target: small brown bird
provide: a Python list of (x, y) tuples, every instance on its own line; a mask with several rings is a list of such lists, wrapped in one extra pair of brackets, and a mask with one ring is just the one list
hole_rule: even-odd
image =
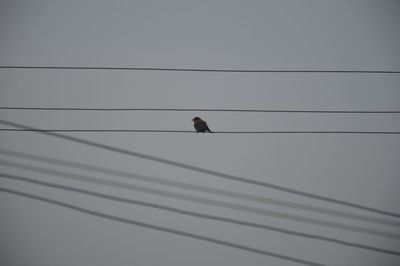
[(200, 132), (204, 132), (203, 133), (207, 131), (210, 133), (213, 133), (209, 128), (206, 122), (207, 121), (205, 121), (198, 117), (194, 117), (192, 120), (194, 123), (194, 128), (196, 129), (196, 133)]

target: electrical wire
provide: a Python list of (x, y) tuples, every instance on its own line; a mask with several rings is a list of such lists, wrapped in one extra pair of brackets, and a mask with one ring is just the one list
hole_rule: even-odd
[(39, 69), (60, 70), (97, 70), (140, 71), (163, 71), (186, 72), (216, 72), (239, 73), (343, 73), (352, 74), (350, 73), (359, 74), (399, 74), (400, 71), (384, 70), (317, 70), (313, 69), (301, 70), (290, 69), (286, 70), (282, 69), (281, 70), (267, 69), (224, 69), (202, 68), (170, 68), (148, 67), (111, 67), (107, 66), (103, 67), (89, 66), (27, 66), (5, 65), (1, 65), (0, 69), (34, 69), (41, 70)]
[(121, 182), (100, 179), (88, 176), (79, 175), (63, 171), (55, 170), (13, 162), (2, 160), (0, 160), (0, 164), (10, 167), (52, 175), (60, 176), (60, 177), (92, 183), (130, 190), (154, 195), (183, 200), (205, 205), (241, 211), (253, 214), (269, 216), (294, 221), (339, 229), (352, 232), (356, 232), (395, 239), (400, 239), (400, 234), (393, 233), (385, 231), (371, 229), (364, 227), (351, 225), (335, 222), (312, 218), (307, 216), (293, 215), (282, 212), (268, 210), (227, 202), (194, 196), (157, 189), (150, 188), (138, 185), (129, 184)]
[(0, 148), (0, 154), (6, 156), (39, 162), (49, 163), (54, 165), (89, 171), (97, 173), (127, 178), (176, 188), (181, 188), (187, 190), (202, 192), (213, 195), (228, 197), (232, 198), (266, 204), (270, 204), (284, 207), (303, 210), (346, 218), (360, 221), (400, 227), (400, 222), (374, 217), (347, 212), (326, 208), (319, 207), (293, 202), (286, 201), (254, 195), (243, 193), (230, 191), (216, 188), (181, 182), (156, 177), (140, 175), (134, 173), (81, 163), (52, 158), (29, 153), (13, 151)]
[[(203, 173), (226, 179), (273, 189), (310, 198), (337, 204), (384, 215), (400, 218), (400, 214), (384, 210), (350, 202), (346, 201), (323, 196), (277, 185), (270, 183), (228, 174), (207, 169), (158, 157), (132, 151), (107, 145), (100, 143), (54, 132), (36, 131), (39, 133), (74, 142), (98, 148), (114, 152), (161, 163), (175, 166), (181, 168)], [(36, 130), (35, 128), (17, 123), (0, 119), (0, 124), (11, 126), (23, 129)]]
[(305, 110), (271, 109), (228, 109), (206, 108), (90, 108), (68, 107), (22, 107), (0, 106), (0, 110), (20, 110), (43, 111), (141, 111), (182, 112), (234, 112), (257, 113), (317, 113), (340, 114), (396, 114), (400, 113), (400, 111), (396, 110), (331, 110)]
[[(0, 132), (83, 132), (112, 133), (159, 133), (188, 133), (192, 134), (197, 132), (196, 131), (188, 130), (178, 130), (138, 129), (20, 129), (0, 128)], [(396, 135), (400, 134), (400, 131), (340, 131), (332, 130), (326, 131), (316, 130), (312, 131), (286, 130), (279, 130), (277, 131), (214, 131), (211, 133), (222, 134), (377, 134), (392, 135)]]
[(158, 209), (171, 212), (203, 219), (212, 220), (250, 227), (260, 229), (272, 231), (306, 238), (319, 240), (352, 247), (393, 255), (400, 256), (400, 252), (391, 250), (378, 248), (362, 244), (350, 242), (328, 237), (313, 234), (309, 234), (285, 229), (267, 225), (249, 222), (218, 216), (189, 211), (164, 205), (156, 204), (119, 197), (109, 195), (88, 190), (42, 181), (24, 177), (0, 173), (0, 178), (4, 178), (26, 182), (42, 186), (50, 187), (65, 190), (96, 197), (135, 205)]
[(39, 196), (15, 190), (0, 187), (0, 192), (8, 193), (11, 194), (40, 201), (70, 209), (83, 213), (111, 220), (155, 230), (170, 233), (204, 241), (243, 250), (250, 252), (281, 259), (298, 263), (305, 265), (318, 266), (324, 266), (323, 264), (317, 263), (296, 258), (276, 253), (258, 249), (247, 246), (221, 240), (188, 232), (173, 229), (159, 226), (138, 221), (119, 217), (110, 215), (85, 208), (75, 205)]

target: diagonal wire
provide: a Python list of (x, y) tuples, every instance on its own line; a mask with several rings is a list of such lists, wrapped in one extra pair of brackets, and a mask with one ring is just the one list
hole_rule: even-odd
[(233, 224), (256, 228), (266, 230), (274, 231), (282, 233), (306, 238), (319, 240), (362, 249), (393, 255), (400, 256), (400, 252), (391, 250), (378, 248), (362, 244), (345, 241), (333, 238), (299, 232), (262, 224), (254, 223), (218, 216), (205, 214), (181, 209), (158, 204), (134, 200), (105, 194), (83, 189), (71, 187), (33, 179), (30, 178), (0, 173), (0, 177), (10, 179), (17, 180), (43, 186), (65, 190), (96, 197), (125, 203), (153, 208), (171, 212), (203, 219), (214, 220)]
[(334, 228), (352, 232), (356, 232), (395, 239), (400, 239), (400, 234), (393, 233), (385, 231), (371, 229), (369, 228), (322, 220), (309, 217), (289, 214), (281, 212), (268, 210), (227, 202), (178, 193), (171, 192), (163, 190), (150, 188), (142, 186), (95, 178), (88, 176), (79, 175), (63, 171), (55, 170), (8, 161), (0, 160), (0, 164), (19, 169), (22, 169), (47, 174), (59, 176), (65, 178), (71, 179), (104, 185), (141, 192), (154, 195), (194, 202), (200, 204), (236, 210), (259, 215), (269, 216), (305, 223)]
[[(114, 152), (157, 162), (170, 165), (215, 176), (226, 179), (260, 186), (282, 191), (289, 193), (333, 203), (351, 207), (385, 215), (400, 218), (400, 214), (384, 210), (363, 205), (327, 197), (302, 191), (281, 186), (261, 181), (228, 174), (207, 169), (158, 157), (111, 146), (96, 142), (70, 136), (53, 132), (39, 131), (37, 132), (39, 133), (63, 139), (70, 141), (87, 145)], [(37, 130), (35, 128), (12, 122), (0, 119), (0, 124), (3, 124), (23, 129)]]
[(180, 188), (195, 191), (203, 192), (219, 196), (224, 196), (244, 200), (267, 204), (271, 204), (291, 208), (326, 214), (362, 221), (400, 227), (400, 222), (374, 217), (352, 213), (326, 208), (319, 207), (298, 203), (286, 201), (254, 195), (230, 191), (216, 188), (169, 180), (164, 178), (159, 178), (150, 176), (146, 176), (118, 170), (97, 166), (47, 157), (29, 153), (13, 151), (0, 148), (0, 154), (13, 157), (48, 163), (71, 168), (84, 170), (104, 174), (122, 177), (152, 183), (164, 185), (176, 188)]
[(127, 224), (134, 225), (159, 231), (170, 233), (204, 241), (234, 248), (244, 250), (250, 252), (281, 259), (299, 263), (301, 264), (315, 266), (323, 266), (323, 264), (316, 263), (276, 253), (258, 249), (247, 246), (221, 240), (188, 232), (173, 229), (159, 226), (138, 221), (114, 216), (99, 212), (95, 211), (75, 205), (27, 193), (15, 190), (0, 187), (0, 191), (3, 192), (28, 198), (33, 199), (40, 201), (74, 210), (83, 213), (107, 219), (120, 222)]
[(150, 67), (113, 67), (107, 66), (103, 67), (89, 66), (33, 66), (1, 65), (0, 69), (35, 69), (70, 70), (97, 70), (140, 71), (162, 71), (185, 72), (215, 72), (238, 73), (345, 73), (352, 74), (350, 73), (363, 74), (399, 74), (400, 71), (382, 70), (322, 70), (308, 69), (304, 70), (286, 69), (288, 70), (280, 69), (282, 70), (276, 69), (225, 69), (203, 68), (172, 68)]

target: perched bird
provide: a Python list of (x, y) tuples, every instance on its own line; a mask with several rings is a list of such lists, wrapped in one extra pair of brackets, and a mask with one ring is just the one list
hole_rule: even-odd
[(206, 122), (207, 121), (205, 121), (198, 117), (194, 117), (192, 120), (194, 123), (194, 128), (196, 129), (196, 133), (200, 132), (204, 132), (203, 133), (207, 131), (211, 133), (213, 133), (209, 128)]

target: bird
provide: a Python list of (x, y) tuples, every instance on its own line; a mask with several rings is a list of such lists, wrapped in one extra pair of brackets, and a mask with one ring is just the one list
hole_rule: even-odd
[(205, 121), (198, 117), (194, 117), (192, 120), (194, 123), (194, 128), (196, 129), (196, 133), (200, 132), (204, 132), (203, 133), (207, 131), (210, 133), (213, 133), (209, 128), (206, 122), (207, 121)]

